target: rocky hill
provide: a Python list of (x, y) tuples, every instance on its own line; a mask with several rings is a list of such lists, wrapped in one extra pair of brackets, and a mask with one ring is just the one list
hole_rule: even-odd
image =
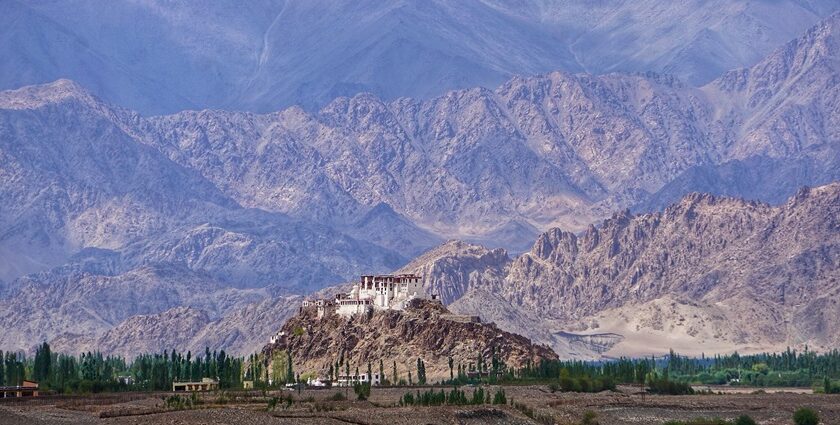
[(285, 333), (278, 341), (263, 348), (263, 352), (271, 358), (278, 354), (290, 351), (297, 373), (314, 372), (326, 377), (330, 366), (343, 359), (350, 364), (352, 374), (357, 366), (363, 374), (369, 362), (377, 371), (380, 359), (384, 362), (386, 375), (392, 375), (393, 362), (397, 363), (399, 378), (407, 380), (408, 371), (412, 371), (416, 380), (416, 359), (421, 357), (426, 366), (427, 378), (432, 381), (450, 378), (449, 357), (452, 356), (456, 371), (459, 364), (465, 367), (477, 364), (479, 355), (489, 365), (494, 355), (508, 367), (518, 368), (537, 363), (542, 359), (556, 359), (557, 355), (548, 347), (531, 343), (527, 338), (501, 330), (491, 323), (477, 323), (450, 313), (440, 303), (418, 299), (403, 311), (378, 311), (371, 314), (344, 318), (336, 314), (318, 319), (314, 308), (307, 308), (288, 320), (279, 331)]
[(840, 336), (832, 325), (838, 318), (840, 278), (840, 183), (800, 191), (781, 206), (694, 193), (658, 213), (635, 215), (623, 212), (579, 234), (554, 229), (542, 234), (528, 252), (511, 259), (505, 252), (452, 241), (422, 256), (401, 270), (423, 273), (427, 289), (442, 294), (452, 310), (462, 314), (478, 314), (504, 328), (552, 345), (558, 353), (582, 356), (645, 354), (673, 349), (692, 354), (731, 351), (781, 350), (788, 346), (830, 349), (840, 343)]

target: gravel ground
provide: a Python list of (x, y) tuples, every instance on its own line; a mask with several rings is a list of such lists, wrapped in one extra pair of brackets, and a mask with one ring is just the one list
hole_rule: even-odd
[[(280, 402), (275, 410), (267, 412), (267, 399), (260, 393), (228, 393), (223, 405), (219, 394), (202, 394), (202, 409), (163, 412), (162, 398), (168, 394), (138, 394), (96, 395), (88, 397), (45, 397), (19, 402), (0, 401), (0, 425), (111, 424), (355, 424), (363, 425), (472, 424), (524, 425), (536, 423), (511, 406), (421, 407), (396, 407), (397, 401), (407, 390), (403, 388), (374, 388), (369, 401), (327, 401), (328, 397), (345, 390), (314, 390), (292, 395), (300, 401), (285, 410)], [(840, 396), (788, 393), (679, 396), (635, 396), (631, 387), (622, 391), (593, 394), (552, 393), (544, 386), (505, 386), (508, 399), (516, 403), (523, 403), (539, 414), (551, 416), (558, 425), (579, 423), (583, 413), (589, 410), (596, 412), (601, 425), (659, 425), (667, 420), (703, 417), (733, 418), (741, 414), (749, 414), (762, 425), (790, 425), (793, 411), (806, 405), (818, 410), (825, 425), (840, 425)], [(142, 415), (99, 418), (115, 412), (151, 413)], [(269, 393), (268, 397), (283, 397), (293, 393), (281, 391)], [(463, 388), (469, 394), (473, 389)]]

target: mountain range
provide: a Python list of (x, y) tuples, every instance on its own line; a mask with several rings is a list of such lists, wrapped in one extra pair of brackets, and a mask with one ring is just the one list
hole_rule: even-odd
[[(637, 215), (621, 212), (578, 235), (555, 228), (540, 235), (529, 251), (514, 257), (502, 248), (492, 249), (455, 240), (444, 243), (413, 260), (397, 272), (422, 274), (427, 293), (437, 294), (452, 313), (481, 317), (504, 331), (525, 336), (537, 344), (549, 345), (562, 358), (595, 359), (668, 353), (669, 349), (696, 356), (715, 353), (779, 351), (788, 348), (819, 350), (836, 348), (840, 338), (833, 325), (840, 317), (840, 182), (811, 189), (803, 189), (781, 206), (705, 194), (692, 193), (660, 212)], [(65, 351), (98, 349), (128, 356), (132, 353), (177, 348), (201, 351), (205, 346), (222, 347), (237, 353), (254, 353), (280, 329), (298, 325), (286, 321), (298, 314), (303, 296), (272, 297), (256, 292), (251, 298), (230, 296), (227, 302), (238, 306), (221, 315), (219, 305), (197, 304), (192, 307), (174, 307), (160, 313), (132, 316), (108, 331), (60, 334), (52, 345)], [(321, 299), (350, 289), (341, 284), (310, 295)], [(5, 303), (9, 310), (21, 308), (21, 300)], [(313, 360), (320, 368), (322, 359), (313, 353)], [(69, 315), (77, 312), (58, 311), (55, 315)], [(44, 298), (34, 298), (40, 307)]]
[[(596, 356), (615, 350), (634, 351), (623, 329), (592, 333), (594, 327), (611, 328), (598, 315), (610, 309), (646, 308), (652, 318), (668, 303), (685, 310), (686, 284), (718, 287), (674, 274), (641, 297), (625, 297), (639, 279), (625, 276), (638, 257), (673, 248), (691, 257), (707, 239), (733, 246), (732, 235), (697, 233), (689, 246), (657, 238), (650, 252), (612, 245), (629, 256), (615, 263), (612, 246), (579, 258), (588, 236), (624, 229), (637, 213), (664, 224), (665, 217), (645, 213), (685, 203), (685, 193), (708, 192), (779, 204), (803, 185), (818, 186), (840, 179), (840, 99), (838, 93), (840, 15), (834, 14), (748, 68), (730, 70), (700, 87), (659, 73), (597, 75), (559, 71), (528, 77), (514, 76), (493, 90), (480, 87), (451, 91), (436, 97), (387, 99), (368, 93), (336, 98), (318, 110), (292, 107), (269, 113), (200, 110), (148, 117), (105, 101), (74, 81), (64, 80), (0, 92), (0, 275), (1, 347), (26, 350), (44, 339), (64, 341), (64, 348), (133, 346), (131, 341), (114, 342), (114, 329), (158, 328), (161, 347), (172, 343), (167, 328), (150, 324), (179, 317), (196, 332), (207, 322), (220, 327), (218, 332), (200, 331), (189, 343), (210, 343), (245, 352), (267, 335), (245, 329), (258, 318), (290, 309), (283, 301), (362, 275), (398, 269), (412, 260), (467, 249), (481, 266), (482, 285), (429, 285), (444, 294), (452, 310), (478, 308), (486, 297), (494, 320), (562, 352)], [(716, 225), (746, 238), (788, 212), (763, 205), (754, 212), (722, 218)], [(752, 347), (783, 343), (765, 331), (723, 329), (706, 339)], [(827, 252), (791, 252), (810, 261), (836, 260), (836, 228), (827, 220), (810, 231)], [(555, 238), (568, 239), (561, 257), (575, 260), (563, 274), (548, 263)], [(796, 328), (784, 334), (787, 341), (824, 340), (825, 335)], [(551, 311), (551, 327), (528, 330), (528, 322)], [(682, 263), (683, 272), (709, 276), (708, 264)], [(752, 247), (760, 252), (793, 249), (781, 235), (778, 244)], [(658, 231), (658, 224), (631, 226), (644, 236)], [(783, 303), (772, 312), (781, 316), (800, 314)], [(831, 202), (814, 209), (814, 214), (834, 213)], [(695, 309), (722, 308), (714, 297)], [(426, 251), (451, 238), (464, 243)], [(657, 263), (644, 266), (665, 273), (678, 273)], [(793, 268), (782, 256), (771, 258), (778, 267)], [(831, 282), (833, 268), (814, 279)], [(31, 12), (32, 6), (11, 2), (8, 6)], [(509, 249), (484, 251), (476, 244)], [(790, 232), (805, 232), (792, 222)]]
[(236, 1), (195, 2), (152, 0), (121, 2), (68, 0), (32, 2), (5, 0), (0, 8), (0, 91), (67, 78), (80, 83), (105, 100), (149, 114), (171, 113), (187, 109), (221, 109), (269, 112), (297, 104), (315, 112), (335, 98), (368, 91), (389, 102), (400, 97), (430, 99), (453, 89), (498, 86), (515, 75), (532, 75), (558, 70), (570, 73), (653, 72), (673, 74), (694, 85), (704, 85), (730, 69), (749, 66), (839, 8), (834, 0), (701, 1), (665, 2), (650, 0), (543, 0), (531, 2), (490, 0), (377, 1), (369, 0), (355, 2), (262, 0), (243, 5)]
[(577, 235), (557, 228), (541, 234), (529, 251), (512, 258), (504, 251), (453, 241), (431, 250), (401, 270), (423, 274), (428, 292), (440, 294), (453, 313), (478, 314), (506, 329), (553, 346), (561, 355), (579, 358), (664, 353), (673, 348), (690, 355), (728, 351), (781, 351), (788, 347), (824, 350), (838, 346), (840, 337), (833, 327), (840, 311), (840, 182), (812, 189), (803, 189), (781, 206), (694, 193), (660, 212), (636, 215), (623, 211)]

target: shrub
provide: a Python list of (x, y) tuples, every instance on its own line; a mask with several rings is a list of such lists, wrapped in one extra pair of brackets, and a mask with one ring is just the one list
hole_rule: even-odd
[(327, 398), (328, 401), (342, 401), (346, 400), (346, 399), (345, 395), (341, 392), (340, 391)]
[(470, 404), (475, 405), (480, 405), (484, 403), (485, 401), (484, 389), (481, 387), (474, 389), (472, 400), (471, 400)]
[(514, 408), (535, 421), (540, 424), (551, 425), (555, 424), (554, 418), (550, 415), (540, 413), (534, 411), (534, 409), (525, 404), (521, 403), (512, 403)]
[(656, 379), (651, 382), (649, 392), (656, 394), (681, 395), (689, 395), (694, 394), (694, 392), (690, 385), (686, 383), (671, 381), (666, 378), (662, 378), (660, 379)]
[(411, 406), (415, 404), (415, 399), (414, 395), (410, 392), (407, 392), (400, 401), (400, 405), (403, 406)]
[(746, 415), (742, 415), (735, 419), (734, 424), (735, 425), (756, 425), (756, 422), (750, 416)]
[(818, 425), (819, 421), (819, 417), (815, 411), (809, 408), (799, 408), (795, 413), (793, 418), (796, 425)]
[(370, 395), (371, 387), (369, 383), (358, 383), (354, 386), (354, 390), (359, 400), (366, 400)]
[(497, 405), (503, 405), (507, 404), (507, 399), (505, 393), (503, 389), (498, 389), (495, 393), (493, 399), (492, 404)]
[(446, 404), (453, 405), (465, 405), (469, 403), (469, 401), (466, 396), (464, 392), (454, 387), (450, 392), (446, 399)]
[(730, 425), (731, 422), (718, 418), (711, 419), (707, 418), (697, 418), (687, 421), (680, 421), (674, 420), (666, 422), (664, 425)]
[(599, 422), (597, 420), (597, 414), (593, 411), (589, 410), (591, 411), (588, 411), (584, 412), (583, 418), (581, 422), (582, 425), (599, 425)]

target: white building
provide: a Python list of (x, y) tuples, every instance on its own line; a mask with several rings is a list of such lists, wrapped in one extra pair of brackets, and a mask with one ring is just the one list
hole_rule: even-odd
[(329, 381), (325, 381), (320, 378), (315, 378), (309, 377), (307, 381), (307, 386), (312, 387), (326, 387), (330, 383)]
[(413, 274), (402, 274), (400, 275), (382, 275), (376, 276), (370, 275), (362, 276), (360, 282), (354, 285), (350, 293), (337, 296), (334, 304), (336, 312), (342, 316), (347, 317), (373, 309), (383, 309), (400, 310), (404, 309), (408, 302), (417, 298), (428, 298), (422, 286), (421, 278)]
[(278, 340), (282, 339), (285, 335), (285, 332), (283, 331), (278, 331), (276, 334), (271, 337), (270, 338), (270, 342), (271, 344), (275, 344)]
[(369, 383), (374, 386), (380, 385), (381, 379), (379, 373), (372, 373), (370, 376), (370, 381), (368, 381), (368, 374), (353, 375), (339, 374), (338, 379), (334, 382), (334, 386), (342, 387), (347, 386), (353, 386), (358, 383), (360, 384)]

